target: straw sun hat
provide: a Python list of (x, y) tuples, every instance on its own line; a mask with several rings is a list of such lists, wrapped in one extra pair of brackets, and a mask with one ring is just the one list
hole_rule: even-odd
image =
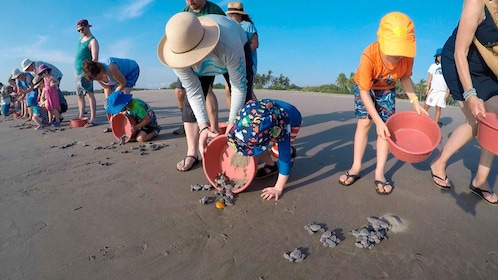
[(165, 27), (165, 34), (160, 41), (158, 47), (158, 59), (164, 64), (172, 68), (184, 68), (189, 67), (197, 63), (207, 56), (215, 47), (219, 41), (220, 33), (219, 27), (216, 22), (208, 18), (201, 17), (197, 17), (192, 13), (186, 12), (182, 12), (176, 14), (170, 18)]
[(228, 4), (228, 8), (226, 13), (228, 14), (233, 13), (244, 15), (247, 15), (246, 11), (245, 13), (244, 10), (243, 3), (239, 2), (231, 2), (229, 3)]

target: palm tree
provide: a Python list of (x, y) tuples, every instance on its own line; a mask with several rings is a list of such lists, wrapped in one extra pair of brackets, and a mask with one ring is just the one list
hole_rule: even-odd
[(353, 72), (351, 72), (350, 75), (348, 82), (348, 91), (350, 94), (354, 94), (354, 82), (355, 84), (354, 79), (355, 73)]
[(420, 79), (420, 81), (416, 84), (415, 85), (415, 91), (417, 94), (419, 98), (419, 100), (422, 100), (424, 93), (425, 95), (426, 84), (427, 84), (426, 80), (422, 79)]
[(349, 80), (344, 73), (340, 73), (336, 80), (336, 84), (339, 88), (341, 92), (346, 93), (350, 92), (349, 91), (348, 88)]

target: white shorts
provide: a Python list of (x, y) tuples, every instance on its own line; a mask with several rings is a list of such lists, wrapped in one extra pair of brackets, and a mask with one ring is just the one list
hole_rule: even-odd
[(425, 103), (428, 105), (433, 107), (437, 106), (438, 107), (445, 108), (446, 106), (446, 101), (445, 97), (446, 95), (446, 91), (437, 90), (433, 90), (431, 89), (428, 94)]

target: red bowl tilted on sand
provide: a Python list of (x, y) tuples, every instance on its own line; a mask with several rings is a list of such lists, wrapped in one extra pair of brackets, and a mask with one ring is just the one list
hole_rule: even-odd
[(88, 118), (74, 118), (76, 119), (71, 119), (70, 123), (71, 127), (75, 128), (78, 127), (84, 127), (88, 122)]
[[(232, 189), (233, 193), (237, 193), (241, 192), (247, 188), (253, 180), (257, 170), (257, 157), (243, 157), (239, 155), (234, 155), (237, 153), (227, 145), (226, 135), (219, 135), (210, 141), (204, 152), (203, 163), (203, 167), (205, 175), (209, 182), (220, 191), (221, 187), (214, 182), (219, 173), (224, 173), (229, 179), (236, 180), (241, 180), (246, 183), (238, 189)], [(241, 158), (245, 162), (244, 167), (240, 166), (233, 161)]]
[(111, 117), (111, 124), (112, 132), (115, 138), (119, 141), (123, 141), (123, 143), (127, 143), (132, 137), (133, 136), (131, 130), (132, 126), (136, 124), (135, 120), (131, 117), (127, 116), (123, 114), (117, 114)]
[(485, 118), (480, 115), (478, 117), (479, 122), (478, 127), (477, 139), (479, 144), (484, 148), (494, 154), (498, 156), (498, 115), (494, 113), (487, 113)]
[(405, 162), (412, 163), (422, 162), (428, 158), (432, 152), (437, 147), (441, 140), (441, 132), (439, 126), (428, 116), (423, 114), (419, 115), (413, 111), (404, 111), (393, 114), (386, 122), (386, 124), (392, 136), (387, 138), (390, 150), (393, 155), (400, 160)]

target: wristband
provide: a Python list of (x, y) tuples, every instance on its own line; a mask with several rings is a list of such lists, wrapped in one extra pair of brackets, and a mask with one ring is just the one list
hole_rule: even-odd
[(412, 103), (416, 101), (418, 101), (418, 97), (416, 96), (414, 96), (414, 97), (410, 99), (410, 103)]
[(207, 126), (203, 128), (199, 131), (199, 134), (201, 134), (204, 130), (209, 129), (209, 126)]
[(471, 88), (467, 90), (463, 93), (463, 97), (466, 102), (470, 97), (478, 95), (477, 94), (475, 88)]

